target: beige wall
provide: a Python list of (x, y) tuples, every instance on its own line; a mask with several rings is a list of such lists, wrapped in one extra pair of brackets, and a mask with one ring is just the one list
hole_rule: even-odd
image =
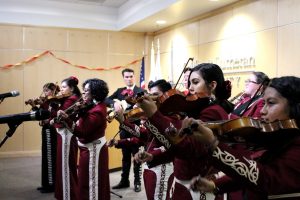
[[(44, 51), (48, 50), (52, 51), (55, 55), (72, 63), (92, 67), (110, 67), (124, 65), (142, 57), (143, 52), (147, 53), (147, 48), (145, 52), (145, 37), (143, 33), (114, 32), (104, 31), (35, 27), (8, 25), (0, 25), (0, 65), (1, 67), (7, 64), (16, 64)], [(84, 80), (96, 77), (104, 80), (108, 83), (111, 94), (118, 87), (124, 86), (123, 80), (121, 74), (122, 69), (106, 71), (93, 71), (76, 68), (60, 61), (49, 55), (46, 55), (35, 61), (25, 65), (5, 70), (0, 70), (0, 93), (16, 90), (20, 91), (20, 96), (13, 98), (7, 98), (0, 105), (0, 115), (15, 114), (29, 111), (31, 106), (25, 106), (24, 101), (30, 98), (38, 97), (42, 91), (42, 86), (47, 82), (58, 82), (72, 75), (76, 76), (80, 81), (80, 88)], [(7, 140), (0, 150), (0, 156), (15, 155), (34, 155), (40, 153), (41, 139), (40, 127), (37, 122), (23, 122), (17, 129), (13, 136)], [(110, 168), (115, 167), (119, 167), (121, 162), (119, 150), (110, 150), (110, 161), (117, 160), (118, 163), (110, 162)], [(108, 126), (107, 135), (107, 139), (112, 138), (117, 131), (118, 124), (114, 122)], [(140, 62), (136, 64), (128, 66), (136, 71), (136, 80), (139, 81)], [(0, 124), (0, 139), (2, 140), (8, 128), (5, 124)]]
[[(188, 22), (184, 22), (183, 26), (178, 26), (161, 31), (155, 34), (154, 41), (159, 39), (161, 48), (161, 66), (165, 66), (163, 70), (164, 78), (168, 77), (172, 66), (173, 68), (173, 80), (176, 82), (184, 65), (189, 57), (194, 57), (194, 65), (203, 62), (214, 62), (218, 64), (222, 67), (226, 77), (233, 82), (233, 94), (240, 92), (243, 88), (244, 79), (249, 75), (250, 71), (263, 71), (271, 77), (286, 75), (293, 75), (300, 76), (300, 57), (297, 52), (300, 52), (300, 1), (296, 0), (245, 0), (218, 11), (214, 12), (209, 16), (199, 16), (199, 19)], [(245, 64), (228, 65), (226, 61), (246, 59), (251, 57), (255, 59), (255, 65), (246, 66)]]

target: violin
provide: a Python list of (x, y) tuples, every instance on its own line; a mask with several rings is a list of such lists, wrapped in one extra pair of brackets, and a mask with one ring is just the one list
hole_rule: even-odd
[(185, 96), (183, 93), (175, 89), (171, 89), (163, 94), (159, 99), (158, 104), (158, 109), (163, 113), (169, 115), (167, 114), (174, 113), (181, 113), (187, 116), (191, 117), (198, 118), (199, 116), (200, 111), (207, 107), (209, 105), (210, 101), (208, 95), (201, 94), (197, 94)]
[[(82, 97), (80, 98), (72, 105), (66, 109), (63, 111), (70, 116), (68, 117), (72, 116), (85, 113), (88, 109), (90, 109), (93, 104), (92, 105), (84, 103)], [(55, 117), (54, 120), (56, 122), (61, 122), (62, 120), (62, 116), (57, 116), (59, 117)]]
[[(269, 123), (260, 120), (247, 117), (243, 117), (235, 119), (226, 121), (204, 122), (203, 125), (211, 129), (218, 138), (223, 141), (228, 142), (249, 143), (262, 144), (267, 141), (269, 136), (273, 134), (282, 130), (299, 130), (299, 128), (295, 119), (280, 120)], [(186, 128), (182, 129), (180, 135), (184, 137), (184, 135), (191, 135), (198, 126), (198, 124), (192, 124), (191, 127)]]
[(135, 108), (134, 108), (130, 110), (124, 112), (124, 118), (126, 119), (130, 122), (134, 122), (134, 121), (138, 120), (144, 116), (144, 112), (141, 108), (137, 107)]
[(40, 98), (30, 99), (29, 99), (25, 101), (25, 105), (32, 105), (30, 106), (34, 107), (38, 105), (40, 105), (44, 103), (46, 99), (46, 97), (38, 97)]
[(79, 104), (74, 108), (72, 112), (70, 112), (69, 116), (74, 116), (81, 117), (79, 116), (83, 115), (89, 110), (96, 105), (93, 103), (81, 103)]
[(61, 94), (59, 95), (52, 96), (42, 97), (43, 96), (33, 99), (29, 99), (25, 101), (25, 105), (31, 105), (33, 107), (37, 106), (49, 101), (55, 101), (71, 96), (70, 94)]
[[(199, 116), (199, 112), (208, 106), (210, 102), (208, 95), (202, 94), (198, 94), (185, 96), (181, 91), (175, 89), (171, 89), (167, 91), (160, 97), (154, 95), (150, 95), (151, 99), (152, 99), (157, 102), (156, 103), (159, 111), (166, 115), (174, 114), (178, 114), (196, 118), (200, 117)], [(126, 101), (130, 101), (130, 103), (134, 104), (143, 99), (144, 93), (142, 92), (143, 93), (139, 93), (134, 97), (130, 97), (126, 99)]]
[(51, 96), (47, 96), (46, 99), (48, 101), (52, 101), (59, 100), (64, 98), (69, 97), (72, 95), (70, 94), (57, 94), (59, 95)]

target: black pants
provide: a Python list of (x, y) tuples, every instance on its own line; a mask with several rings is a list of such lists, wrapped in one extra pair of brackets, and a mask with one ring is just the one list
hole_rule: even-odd
[[(122, 148), (122, 156), (123, 154), (122, 161), (122, 168), (121, 181), (125, 181), (125, 182), (129, 180), (129, 176), (131, 165), (132, 156), (133, 156), (138, 152), (139, 148), (138, 146), (130, 146), (132, 147), (128, 147)], [(134, 179), (134, 184), (140, 184), (141, 168), (141, 164), (134, 161), (133, 160)], [(120, 133), (120, 138), (122, 139), (129, 138), (131, 137), (130, 133), (126, 132), (122, 130)]]
[(56, 154), (57, 138), (57, 134), (55, 128), (48, 126), (50, 125), (44, 125), (42, 129), (42, 165), (41, 174), (41, 186), (44, 188), (54, 189), (55, 180), (56, 162)]

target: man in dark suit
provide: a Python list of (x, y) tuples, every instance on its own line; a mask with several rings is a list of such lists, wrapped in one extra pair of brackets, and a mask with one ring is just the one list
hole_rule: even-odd
[[(140, 92), (145, 92), (142, 88), (136, 86), (135, 83), (134, 70), (127, 68), (122, 71), (122, 74), (126, 87), (119, 88), (110, 96), (106, 100), (106, 104), (113, 105), (115, 110), (117, 111), (121, 109), (129, 110), (133, 108), (133, 105), (128, 105), (127, 108), (122, 108), (122, 104), (118, 101), (113, 100), (117, 99), (121, 101), (125, 100), (126, 96), (133, 96)], [(121, 181), (116, 185), (111, 188), (116, 189), (126, 188), (130, 186), (129, 180), (129, 176), (131, 164), (131, 156), (134, 156), (138, 151), (138, 147), (136, 146), (134, 147), (126, 147), (122, 148), (122, 156), (123, 154), (122, 163), (122, 168)], [(141, 192), (141, 185), (140, 176), (141, 164), (134, 162), (134, 192)], [(123, 139), (133, 137), (127, 132), (121, 129), (120, 134), (120, 138)], [(136, 122), (137, 124), (140, 122)]]

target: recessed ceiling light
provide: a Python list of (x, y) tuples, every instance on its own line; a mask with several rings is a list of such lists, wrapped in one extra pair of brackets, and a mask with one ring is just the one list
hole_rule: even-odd
[(164, 20), (158, 20), (157, 19), (156, 24), (161, 25), (165, 24), (167, 22)]

